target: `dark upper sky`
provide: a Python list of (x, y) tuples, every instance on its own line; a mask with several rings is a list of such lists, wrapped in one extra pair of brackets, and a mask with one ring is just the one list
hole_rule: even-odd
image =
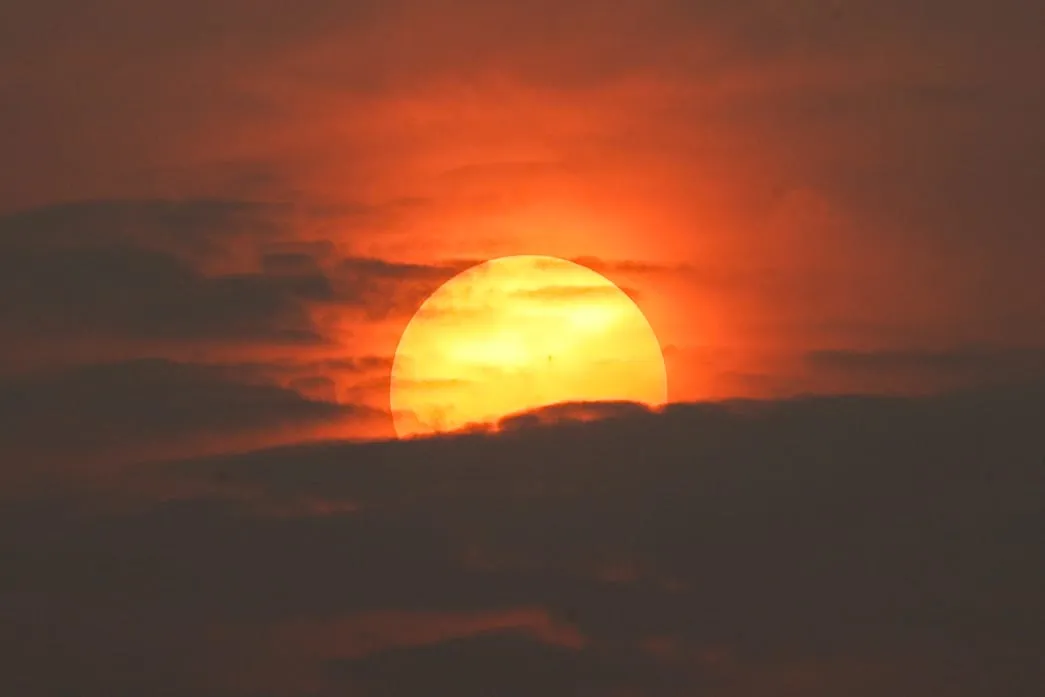
[[(424, 2), (420, 0), (9, 0), (0, 6), (0, 678), (0, 692), (21, 695), (316, 697), (331, 695), (834, 695), (971, 697), (1044, 693), (1044, 538), (1045, 286), (1045, 130), (1045, 8), (1031, 1), (834, 1)], [(664, 350), (671, 406), (659, 414), (625, 409), (607, 423), (541, 425), (555, 417), (514, 420), (502, 434), (393, 443), (387, 390), (396, 340), (422, 300), (471, 263), (514, 253), (575, 258), (624, 287), (646, 315)]]

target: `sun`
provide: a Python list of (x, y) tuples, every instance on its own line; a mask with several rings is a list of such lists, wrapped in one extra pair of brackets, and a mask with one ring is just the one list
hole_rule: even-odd
[(667, 395), (666, 372), (660, 345), (647, 319), (630, 297), (603, 275), (579, 264), (549, 256), (512, 256), (491, 260), (467, 269), (441, 286), (422, 304), (400, 337), (391, 372), (390, 402), (395, 430), (400, 438), (457, 430), (472, 425), (493, 424), (506, 415), (557, 403), (588, 401), (630, 401), (655, 406), (665, 403)]

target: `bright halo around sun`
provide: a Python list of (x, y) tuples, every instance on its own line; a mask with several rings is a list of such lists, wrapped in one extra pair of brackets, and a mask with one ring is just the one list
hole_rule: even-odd
[(445, 283), (423, 303), (404, 331), (397, 348), (391, 374), (390, 400), (396, 434), (401, 438), (458, 430), (471, 425), (492, 425), (504, 416), (561, 402), (629, 401), (658, 407), (667, 399), (666, 371), (659, 343), (646, 317), (628, 295), (603, 276), (584, 266), (549, 256), (513, 256), (491, 260), (468, 269)]

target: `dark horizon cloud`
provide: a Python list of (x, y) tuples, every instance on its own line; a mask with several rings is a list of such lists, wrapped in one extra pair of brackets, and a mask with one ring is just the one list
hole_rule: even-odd
[(105, 460), (119, 461), (134, 453), (209, 449), (203, 443), (312, 428), (357, 419), (373, 419), (380, 415), (365, 407), (306, 397), (299, 392), (270, 383), (263, 371), (221, 366), (178, 363), (161, 359), (141, 359), (116, 363), (77, 366), (0, 379), (0, 455), (4, 479), (19, 478), (32, 482), (35, 469), (43, 462), (59, 463), (68, 471), (87, 478), (95, 468), (106, 467)]
[(664, 670), (650, 657), (622, 652), (618, 654), (555, 646), (514, 633), (491, 632), (433, 645), (395, 649), (358, 659), (331, 661), (325, 669), (335, 678), (389, 697), (403, 697), (427, 694), (433, 685), (461, 697), (478, 697), (494, 693), (508, 697), (525, 697), (536, 693), (548, 695), (584, 695), (599, 691), (649, 690), (665, 681)]
[[(107, 666), (118, 656), (148, 656), (152, 665), (209, 658), (206, 676), (245, 680), (233, 647), (208, 643), (208, 626), (240, 627), (259, 637), (289, 622), (351, 623), (372, 612), (396, 612), (403, 632), (414, 637), (431, 613), (498, 613), (513, 608), (541, 608), (578, 638), (565, 645), (492, 620), (456, 637), (436, 636), (407, 647), (374, 645), (329, 637), (296, 652), (256, 645), (257, 656), (272, 656), (268, 670), (301, 679), (275, 694), (420, 694), (424, 684), (456, 685), (468, 694), (525, 685), (544, 694), (607, 694), (629, 682), (643, 694), (675, 695), (690, 690), (729, 697), (747, 689), (770, 690), (791, 671), (806, 675), (803, 694), (831, 695), (868, 689), (862, 666), (874, 666), (878, 687), (890, 693), (980, 697), (1003, 685), (1009, 694), (1031, 697), (1045, 682), (1037, 659), (1045, 642), (1039, 599), (1045, 574), (1038, 543), (1045, 526), (1040, 415), (1045, 407), (1045, 386), (1040, 384), (922, 398), (841, 397), (671, 406), (661, 413), (607, 405), (596, 420), (521, 424), (500, 434), (476, 434), (384, 443), (324, 443), (194, 459), (130, 470), (137, 481), (183, 482), (149, 505), (79, 507), (75, 497), (6, 507), (0, 540), (9, 571), (0, 583), (0, 603), (24, 637), (49, 625), (68, 656), (88, 655), (57, 608), (89, 607), (135, 617), (124, 634), (103, 631), (111, 620), (98, 619), (93, 649)], [(159, 650), (170, 628), (203, 643), (165, 658)], [(45, 683), (60, 693), (67, 658), (46, 651), (52, 667)], [(112, 679), (104, 673), (79, 685), (86, 693)], [(42, 669), (39, 657), (16, 669), (15, 676)]]

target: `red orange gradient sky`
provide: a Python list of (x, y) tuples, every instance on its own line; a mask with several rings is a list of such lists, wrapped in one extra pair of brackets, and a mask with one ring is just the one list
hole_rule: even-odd
[[(996, 369), (1020, 371), (1044, 342), (1039, 275), (1041, 206), (1018, 194), (1032, 189), (1029, 130), (1042, 110), (1040, 76), (1029, 69), (1034, 37), (1015, 31), (980, 37), (1008, 77), (970, 57), (965, 35), (909, 17), (898, 23), (877, 3), (753, 3), (743, 6), (662, 2), (497, 4), (479, 3), (308, 3), (290, 10), (279, 2), (192, 1), (176, 8), (113, 2), (94, 13), (69, 2), (63, 14), (26, 6), (5, 10), (5, 52), (20, 56), (29, 35), (49, 38), (37, 61), (4, 65), (0, 146), (20, 166), (0, 172), (0, 209), (13, 213), (71, 201), (102, 201), (243, 202), (256, 206), (217, 235), (212, 249), (187, 249), (170, 219), (140, 221), (139, 244), (176, 255), (203, 275), (326, 276), (336, 292), (302, 300), (305, 323), (324, 341), (291, 346), (258, 338), (236, 342), (170, 336), (126, 339), (97, 333), (65, 343), (20, 336), (4, 350), (20, 365), (157, 355), (212, 364), (269, 363), (285, 385), (319, 398), (387, 410), (387, 367), (401, 330), (425, 296), (468, 264), (511, 254), (542, 254), (583, 261), (629, 292), (648, 318), (664, 350), (671, 401), (850, 391), (920, 392), (995, 378)], [(214, 224), (196, 210), (181, 221), (188, 227)], [(954, 8), (955, 24), (972, 21), (974, 10)]]

